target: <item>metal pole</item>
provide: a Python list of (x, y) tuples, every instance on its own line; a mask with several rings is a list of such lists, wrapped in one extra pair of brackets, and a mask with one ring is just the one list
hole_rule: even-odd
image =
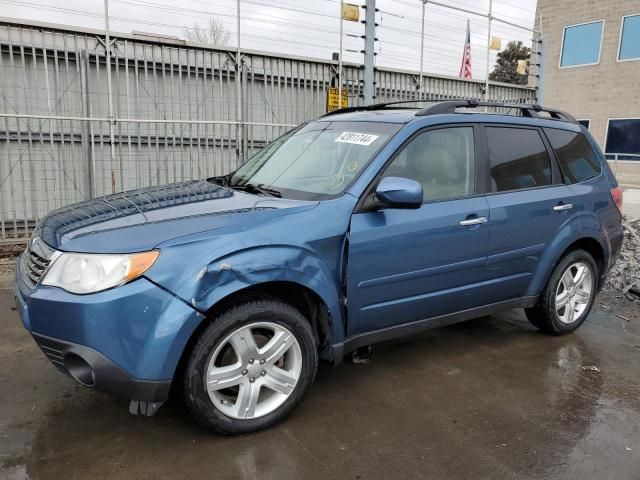
[[(219, 125), (237, 125), (240, 123), (235, 121), (215, 120), (184, 120), (162, 119), (123, 118), (115, 118), (115, 123), (134, 123), (157, 124), (180, 124)], [(74, 121), (103, 122), (108, 122), (108, 117), (88, 117), (45, 115), (18, 114), (10, 113), (0, 113), (0, 118), (15, 118), (32, 119)], [(287, 123), (255, 122), (242, 122), (246, 125), (257, 126), (287, 127), (291, 128), (299, 125)]]
[(424, 78), (423, 80), (424, 62), (424, 40), (425, 18), (425, 9), (427, 0), (423, 0), (422, 3), (421, 26), (421, 31), (420, 54), (420, 63), (419, 86), (419, 98), (422, 98), (423, 94), (423, 86)]
[(343, 38), (343, 8), (344, 2), (341, 0), (340, 3), (340, 15), (339, 38), (339, 47), (338, 70), (338, 109), (340, 109), (342, 105), (342, 76)]
[(487, 46), (486, 61), (486, 68), (485, 91), (485, 101), (489, 101), (489, 75), (490, 57), (491, 35), (492, 14), (492, 10), (493, 0), (489, 0), (489, 12), (487, 17), (488, 21)]
[(241, 59), (240, 44), (241, 40), (240, 19), (240, 0), (237, 0), (237, 38), (236, 61), (236, 76), (235, 80), (236, 86), (236, 118), (237, 122), (236, 129), (236, 148), (237, 164), (239, 165), (243, 159), (241, 154), (243, 139), (243, 133), (241, 107)]
[(369, 105), (373, 104), (374, 94), (374, 72), (375, 22), (376, 4), (375, 0), (366, 0), (365, 23), (364, 67), (363, 79), (364, 83), (363, 88), (364, 104)]
[[(115, 131), (114, 133), (115, 123), (113, 109), (112, 81), (111, 76), (111, 45), (109, 21), (109, 11), (108, 0), (104, 0), (105, 37), (106, 63), (107, 79), (108, 101), (108, 118), (110, 141), (110, 150), (112, 167), (115, 162)], [(122, 158), (120, 158), (120, 190), (124, 192), (124, 173), (123, 169)], [(115, 188), (113, 188), (111, 193), (115, 193)]]
[[(94, 161), (92, 128), (91, 121), (86, 120), (82, 121), (85, 124), (84, 135), (86, 139), (86, 146), (87, 159), (86, 170), (87, 199), (91, 199), (95, 197), (94, 177), (95, 165)], [(84, 113), (87, 118), (91, 116), (89, 91), (88, 84), (88, 56), (86, 50), (81, 50), (80, 56), (81, 91), (83, 95), (84, 107)]]
[(541, 105), (544, 101), (544, 66), (545, 54), (544, 56), (545, 45), (543, 39), (543, 34), (542, 17), (540, 14), (538, 28), (540, 33), (534, 34), (535, 41), (537, 42), (536, 49), (537, 53), (536, 82), (536, 102)]

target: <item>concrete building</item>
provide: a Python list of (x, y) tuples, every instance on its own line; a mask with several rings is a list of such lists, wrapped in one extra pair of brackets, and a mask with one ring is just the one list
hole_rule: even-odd
[(538, 0), (536, 27), (542, 34), (541, 82), (540, 103), (566, 110), (584, 123), (595, 137), (608, 156), (621, 184), (640, 185), (640, 0)]

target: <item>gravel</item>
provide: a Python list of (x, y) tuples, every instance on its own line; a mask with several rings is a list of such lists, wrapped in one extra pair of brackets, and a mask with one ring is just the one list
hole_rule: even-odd
[(640, 293), (640, 219), (630, 217), (626, 214), (623, 218), (623, 224), (625, 236), (624, 241), (620, 255), (614, 266), (609, 273), (606, 281), (604, 287), (610, 289), (622, 291), (631, 286), (632, 291), (638, 290)]

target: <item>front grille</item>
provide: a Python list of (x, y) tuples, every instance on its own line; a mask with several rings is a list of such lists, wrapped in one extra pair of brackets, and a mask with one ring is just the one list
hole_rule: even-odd
[(52, 249), (38, 238), (36, 236), (30, 243), (27, 249), (21, 258), (21, 269), (25, 283), (31, 288), (34, 288), (40, 281), (47, 270), (52, 260), (55, 250)]
[(50, 339), (39, 336), (34, 334), (33, 336), (36, 342), (46, 356), (53, 364), (55, 366), (64, 372), (67, 373), (63, 358), (63, 352), (65, 345)]

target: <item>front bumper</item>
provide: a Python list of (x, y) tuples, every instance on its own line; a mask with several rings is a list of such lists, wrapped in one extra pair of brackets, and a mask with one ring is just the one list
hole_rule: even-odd
[(183, 301), (144, 278), (120, 287), (90, 295), (75, 295), (53, 287), (41, 286), (31, 289), (21, 280), (21, 273), (16, 271), (15, 294), (18, 312), (26, 329), (30, 331), (39, 346), (54, 365), (81, 383), (97, 390), (125, 397), (138, 402), (160, 403), (166, 400), (177, 365), (191, 335), (203, 318), (201, 314)]
[(35, 333), (33, 333), (33, 338), (46, 356), (58, 369), (67, 374), (83, 385), (111, 394), (150, 403), (162, 403), (167, 399), (172, 381), (152, 381), (135, 379), (101, 353), (91, 348), (81, 345), (63, 341)]

